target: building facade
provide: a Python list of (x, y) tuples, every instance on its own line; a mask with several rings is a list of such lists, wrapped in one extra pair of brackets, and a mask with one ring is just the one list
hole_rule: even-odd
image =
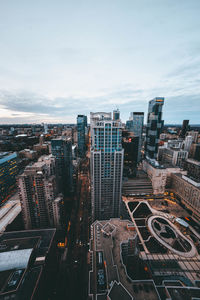
[(22, 210), (22, 214), (24, 222), (25, 229), (42, 228), (46, 228), (52, 226), (60, 227), (62, 222), (61, 221), (62, 218), (61, 213), (58, 219), (56, 208), (59, 201), (63, 201), (62, 195), (58, 195), (58, 192), (56, 182), (56, 159), (51, 155), (42, 158), (37, 162), (32, 165), (27, 166), (24, 171), (24, 173), (18, 176), (18, 188), (19, 194)]
[(7, 200), (10, 196), (12, 192), (16, 187), (16, 177), (18, 172), (17, 159), (17, 155), (16, 153), (12, 153), (2, 152), (4, 153), (0, 153), (0, 205)]
[(56, 174), (58, 182), (58, 187), (59, 191), (63, 193), (64, 196), (69, 195), (72, 191), (73, 193), (73, 177), (72, 156), (72, 146), (71, 139), (63, 137), (51, 140), (51, 153), (55, 156), (56, 160)]
[(78, 153), (80, 157), (84, 157), (85, 156), (86, 148), (85, 131), (86, 126), (87, 128), (87, 117), (83, 115), (78, 115), (77, 118), (77, 127), (78, 143)]
[(164, 103), (164, 98), (155, 98), (149, 102), (148, 115), (147, 120), (146, 135), (145, 154), (147, 158), (153, 159), (157, 159), (158, 147), (160, 134), (162, 130), (163, 125), (162, 116), (162, 107)]
[(122, 186), (123, 160), (124, 152), (122, 148), (122, 125), (120, 121), (113, 121), (110, 113), (103, 113), (90, 113), (91, 139), (91, 184), (92, 206), (93, 219), (107, 219), (111, 217), (118, 217), (120, 213), (121, 194)]
[(180, 137), (183, 138), (185, 138), (186, 134), (189, 129), (189, 120), (183, 120), (182, 128), (180, 133)]
[(120, 113), (119, 109), (115, 110), (113, 112), (113, 121), (119, 121), (120, 119)]
[(183, 176), (180, 174), (172, 174), (172, 184), (171, 186), (174, 192), (175, 193), (180, 197), (182, 202), (192, 211), (193, 216), (200, 220), (200, 186), (195, 186), (195, 182), (194, 182), (185, 176)]
[(138, 154), (137, 161), (139, 162), (141, 159), (141, 153), (142, 141), (142, 137), (144, 121), (144, 112), (131, 112), (130, 119), (129, 118), (130, 123), (129, 123), (130, 128), (129, 130), (133, 132), (135, 136), (138, 136), (139, 138), (138, 150)]

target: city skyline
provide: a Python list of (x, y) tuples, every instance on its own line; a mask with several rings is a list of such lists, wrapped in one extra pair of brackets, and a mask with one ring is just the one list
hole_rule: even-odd
[(165, 97), (166, 101), (163, 117), (166, 123), (181, 124), (183, 119), (190, 119), (190, 124), (199, 124), (200, 96), (199, 81), (200, 83), (199, 28), (200, 23), (199, 16), (200, 2), (195, 0), (176, 2), (170, 0), (161, 4), (159, 0), (147, 1), (103, 1), (99, 2), (83, 1), (72, 2), (60, 0), (56, 2), (48, 1), (29, 3), (21, 0), (16, 3), (2, 1), (0, 5), (1, 22), (0, 27), (1, 43), (0, 52), (1, 57), (0, 72), (0, 107), (1, 123), (38, 123), (42, 122), (57, 123), (76, 123), (76, 117), (77, 113), (89, 116), (90, 111), (110, 111), (118, 107), (121, 112), (121, 117), (124, 122), (128, 119), (131, 111), (145, 111), (145, 124), (148, 105), (148, 101), (156, 97)]

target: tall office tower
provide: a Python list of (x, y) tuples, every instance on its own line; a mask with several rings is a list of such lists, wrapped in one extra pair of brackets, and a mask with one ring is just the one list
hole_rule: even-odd
[(182, 128), (181, 131), (180, 136), (181, 138), (185, 138), (187, 130), (188, 132), (189, 130), (189, 120), (183, 120)]
[(190, 150), (193, 140), (193, 136), (188, 135), (185, 139), (184, 144), (184, 150), (190, 152)]
[(77, 118), (77, 126), (78, 142), (78, 153), (80, 157), (84, 157), (85, 155), (86, 149), (85, 132), (85, 127), (87, 127), (87, 116), (82, 115), (78, 115)]
[(138, 152), (137, 162), (139, 162), (141, 160), (141, 156), (142, 138), (143, 129), (144, 119), (144, 112), (131, 112), (129, 120), (130, 122), (130, 129), (128, 129), (134, 133), (134, 135), (139, 137)]
[(113, 112), (113, 121), (117, 121), (118, 120), (119, 122), (120, 118), (120, 113), (119, 109), (115, 110)]
[(60, 137), (59, 138), (51, 140), (51, 152), (56, 158), (56, 173), (58, 181), (58, 186), (59, 192), (62, 192), (64, 196), (66, 196), (70, 194), (73, 190), (73, 179), (72, 158), (72, 144), (70, 138)]
[(24, 173), (18, 176), (18, 186), (20, 201), (21, 203), (23, 220), (24, 220), (25, 229), (41, 228), (45, 228), (50, 226), (54, 226), (59, 227), (61, 224), (62, 215), (60, 214), (59, 218), (56, 210), (59, 206), (63, 200), (62, 195), (58, 195), (56, 183), (55, 169), (56, 163), (56, 159), (51, 155), (42, 158), (37, 162), (32, 165), (27, 166), (24, 171)]
[(92, 209), (93, 219), (99, 219), (97, 220), (107, 219), (114, 217), (119, 217), (120, 212), (121, 196), (122, 182), (124, 150), (122, 148), (122, 125), (120, 121), (113, 121), (110, 113), (96, 112), (98, 113), (90, 113), (91, 139), (91, 185)]
[(145, 154), (147, 158), (153, 159), (157, 159), (158, 147), (159, 141), (159, 137), (162, 130), (163, 123), (162, 118), (162, 107), (164, 103), (164, 98), (158, 97), (157, 97), (150, 101), (149, 102), (148, 115), (147, 119), (146, 136)]
[(0, 152), (0, 205), (4, 202), (10, 197), (12, 192), (16, 187), (16, 176), (18, 172), (17, 159), (17, 153)]

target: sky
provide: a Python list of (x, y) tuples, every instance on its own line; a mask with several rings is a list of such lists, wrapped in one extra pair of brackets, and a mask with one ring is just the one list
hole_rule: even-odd
[(148, 107), (148, 101), (156, 97), (165, 97), (165, 103), (163, 109), (163, 118), (166, 123), (180, 124), (183, 119), (189, 119), (191, 124), (200, 124), (200, 0), (69, 0), (0, 0), (0, 123), (38, 123), (42, 122), (51, 123), (75, 123), (77, 114), (88, 114), (92, 111), (111, 111), (116, 108), (120, 109), (123, 123), (128, 119), (131, 111), (145, 111), (145, 120)]

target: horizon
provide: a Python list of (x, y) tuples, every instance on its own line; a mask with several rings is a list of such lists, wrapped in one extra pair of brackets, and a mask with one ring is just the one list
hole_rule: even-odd
[(143, 111), (147, 113), (148, 101), (158, 96), (163, 96), (166, 100), (163, 110), (163, 119), (168, 123), (180, 123), (184, 119), (189, 119), (194, 123), (199, 123), (200, 99), (200, 43), (199, 36), (200, 20), (199, 16), (200, 4), (199, 0), (177, 2), (170, 0), (162, 3), (158, 0), (147, 1), (131, 0), (120, 1), (115, 0), (96, 2), (89, 0), (84, 1), (78, 0), (74, 2), (59, 0), (55, 2), (50, 0), (29, 2), (22, 0), (16, 2), (4, 1), (0, 2), (0, 14), (1, 18), (0, 31), (0, 55), (1, 59), (0, 70), (0, 109), (1, 123), (26, 123), (31, 120), (35, 123), (46, 122), (67, 123), (74, 123), (77, 114), (87, 114), (91, 111), (111, 110), (118, 107), (122, 113), (122, 119), (127, 120), (131, 111)]

